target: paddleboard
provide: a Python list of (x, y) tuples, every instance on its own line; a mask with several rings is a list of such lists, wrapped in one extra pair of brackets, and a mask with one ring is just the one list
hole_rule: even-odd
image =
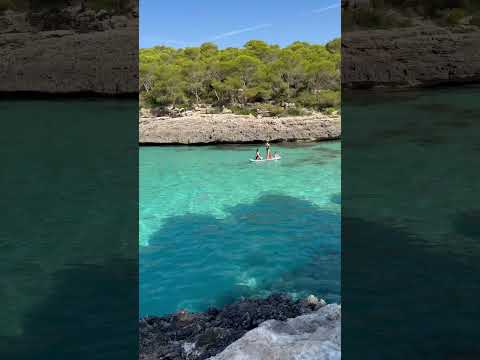
[(256, 160), (254, 159), (250, 159), (250, 162), (261, 162), (272, 161), (276, 161), (281, 159), (281, 157), (275, 157), (277, 158), (267, 159)]

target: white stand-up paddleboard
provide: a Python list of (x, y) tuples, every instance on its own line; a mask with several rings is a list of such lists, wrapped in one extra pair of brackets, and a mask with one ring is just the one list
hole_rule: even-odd
[(270, 159), (259, 159), (261, 160), (250, 159), (250, 162), (259, 162), (274, 161), (281, 160), (281, 157), (280, 156)]

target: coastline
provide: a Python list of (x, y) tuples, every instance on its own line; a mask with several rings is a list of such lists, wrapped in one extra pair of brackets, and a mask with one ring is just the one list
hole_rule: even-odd
[(306, 116), (282, 117), (259, 117), (229, 114), (204, 114), (197, 113), (180, 117), (165, 117), (139, 116), (139, 145), (203, 145), (226, 144), (249, 144), (262, 143), (268, 140), (273, 143), (284, 142), (312, 142), (341, 139), (341, 117), (322, 114), (318, 113)]
[[(287, 352), (303, 355), (305, 360), (332, 359), (340, 359), (341, 306), (336, 304), (328, 304), (312, 295), (305, 299), (293, 301), (290, 296), (283, 294), (275, 294), (263, 299), (244, 299), (220, 309), (213, 308), (201, 313), (190, 313), (183, 311), (161, 317), (149, 316), (139, 320), (139, 359), (144, 360), (168, 358), (172, 360), (219, 360), (239, 358), (246, 359), (273, 358), (289, 358)], [(271, 340), (277, 338), (276, 342)]]

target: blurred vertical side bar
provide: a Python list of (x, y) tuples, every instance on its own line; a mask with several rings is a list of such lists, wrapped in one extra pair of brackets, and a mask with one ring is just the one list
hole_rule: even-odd
[(479, 359), (478, 325), (480, 314), (475, 300), (480, 294), (480, 229), (480, 188), (478, 160), (480, 153), (480, 86), (480, 7), (473, 2), (457, 1), (405, 1), (384, 0), (380, 1), (344, 1), (342, 5), (342, 147), (342, 326), (342, 359), (446, 359)]
[(138, 31), (138, 1), (62, 0), (20, 1), (0, 1), (0, 156), (2, 160), (0, 183), (1, 194), (0, 241), (0, 359), (135, 359), (138, 355)]

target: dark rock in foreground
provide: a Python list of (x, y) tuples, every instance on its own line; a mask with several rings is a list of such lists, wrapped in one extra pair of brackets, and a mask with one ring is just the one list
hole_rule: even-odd
[(314, 312), (284, 321), (270, 320), (263, 323), (258, 327), (248, 332), (241, 338), (227, 347), (223, 352), (207, 360), (257, 360), (261, 359), (290, 360), (298, 359), (307, 360), (341, 360), (341, 307), (336, 304), (329, 304)]
[(271, 319), (283, 321), (313, 312), (325, 305), (323, 300), (318, 301), (315, 297), (311, 296), (305, 300), (295, 301), (286, 295), (276, 294), (264, 299), (248, 299), (226, 306), (222, 309), (211, 309), (202, 313), (190, 313), (183, 311), (163, 317), (147, 317), (139, 320), (139, 359), (178, 360), (195, 360), (206, 359), (220, 353), (229, 345), (239, 339), (248, 331), (258, 327), (262, 323)]

